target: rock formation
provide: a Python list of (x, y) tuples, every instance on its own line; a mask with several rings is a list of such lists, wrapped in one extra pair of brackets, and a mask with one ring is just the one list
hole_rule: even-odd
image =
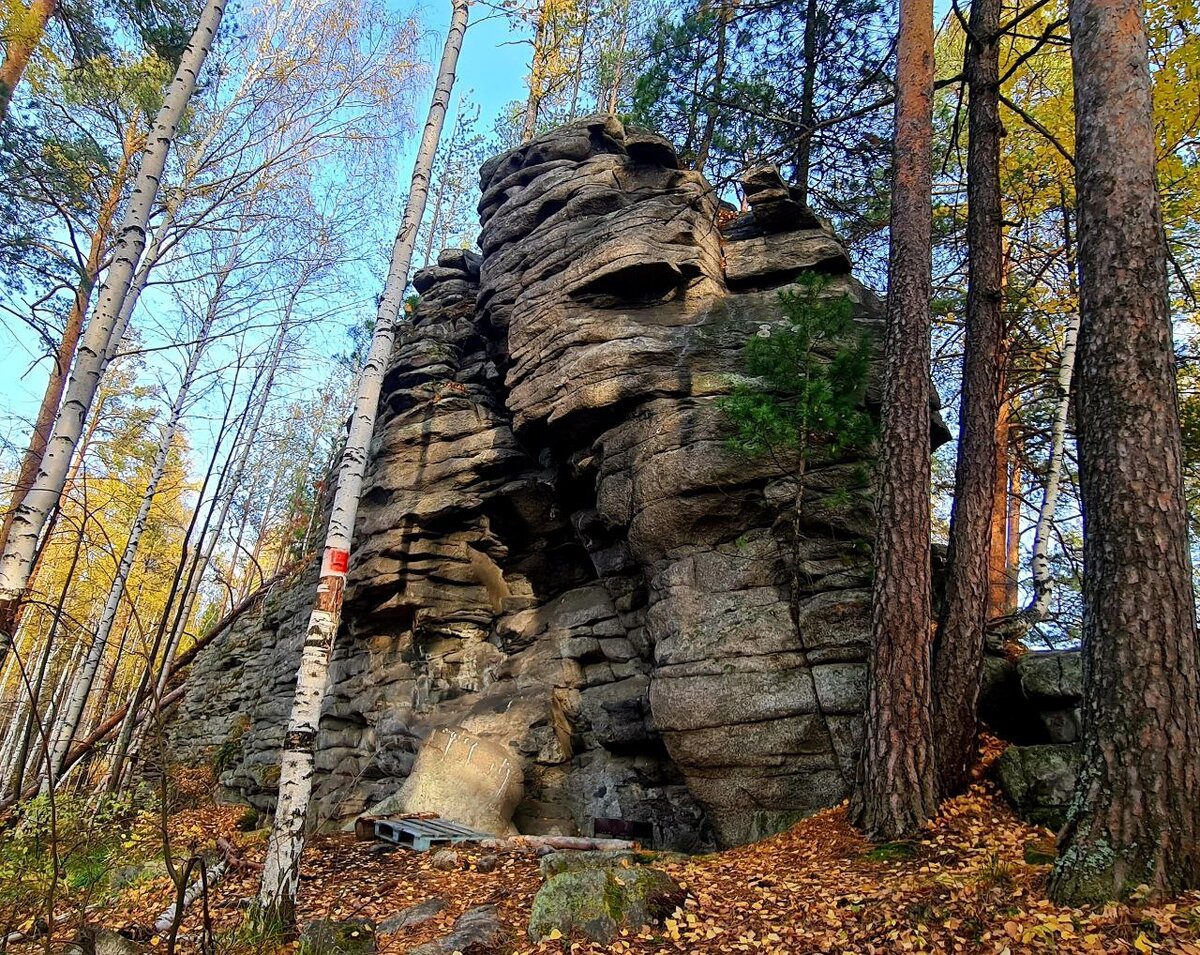
[[(411, 794), (455, 792), (454, 817), (468, 825), (536, 832), (586, 833), (596, 817), (648, 822), (660, 845), (684, 849), (745, 841), (846, 796), (852, 779), (866, 685), (871, 522), (870, 461), (823, 457), (810, 462), (794, 534), (797, 485), (787, 461), (746, 462), (724, 448), (729, 426), (715, 403), (737, 377), (746, 338), (782, 319), (778, 291), (812, 269), (829, 276), (828, 293), (852, 297), (864, 328), (878, 330), (880, 305), (849, 273), (847, 254), (827, 227), (797, 202), (772, 170), (755, 170), (746, 178), (750, 212), (730, 215), (699, 173), (683, 170), (667, 141), (600, 116), (562, 128), (484, 164), (479, 253), (451, 249), (414, 278), (420, 302), (397, 340), (385, 385), (360, 512), (345, 615), (319, 741), (317, 803), (323, 821), (354, 815), (387, 798), (387, 808), (418, 808)], [(202, 655), (172, 733), (179, 755), (216, 762), (223, 787), (263, 808), (270, 804), (305, 612), (315, 583), (312, 569)]]

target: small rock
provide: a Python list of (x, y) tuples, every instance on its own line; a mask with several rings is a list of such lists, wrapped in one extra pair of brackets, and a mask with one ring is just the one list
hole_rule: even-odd
[(444, 871), (450, 871), (459, 868), (459, 857), (457, 851), (446, 849), (439, 849), (431, 855), (430, 865), (436, 869)]
[(602, 944), (610, 943), (624, 929), (634, 931), (651, 922), (668, 916), (686, 899), (683, 889), (665, 873), (646, 867), (627, 868), (596, 868), (563, 872), (550, 879), (535, 896), (530, 919), (529, 937), (538, 943), (557, 930), (565, 936), (577, 935)]
[(377, 929), (377, 934), (382, 935), (390, 934), (400, 931), (405, 928), (421, 924), (431, 919), (446, 909), (448, 904), (445, 899), (438, 897), (433, 897), (397, 912), (380, 922)]
[(396, 851), (396, 846), (386, 843), (380, 843), (372, 844), (367, 851), (373, 856), (381, 856), (390, 854)]
[(499, 865), (499, 858), (495, 855), (488, 854), (480, 857), (476, 862), (476, 870), (481, 873), (490, 873), (496, 870)]
[(314, 920), (305, 926), (300, 938), (300, 955), (372, 955), (375, 951), (375, 927), (369, 920), (360, 919), (342, 920)]
[(101, 927), (87, 925), (82, 928), (76, 940), (63, 950), (64, 955), (141, 955), (143, 950), (141, 946), (117, 933)]
[(450, 933), (439, 939), (418, 946), (410, 951), (410, 955), (452, 955), (456, 953), (463, 955), (486, 955), (503, 950), (510, 939), (509, 932), (500, 919), (496, 905), (483, 905), (469, 909), (455, 921)]

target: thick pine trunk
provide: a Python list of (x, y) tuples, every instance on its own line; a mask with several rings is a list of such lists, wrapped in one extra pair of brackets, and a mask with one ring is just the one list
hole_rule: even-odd
[(1002, 311), (1002, 226), (1000, 184), (999, 54), (1000, 0), (974, 0), (971, 5), (965, 70), (969, 88), (968, 128), (968, 289), (966, 309), (966, 337), (953, 510), (951, 514), (945, 608), (938, 631), (934, 678), (934, 697), (939, 793), (944, 799), (965, 789), (977, 749), (977, 709), (989, 599), (989, 558), (992, 529), (992, 505), (1004, 327)]
[(452, 0), (453, 11), (432, 101), (414, 167), (408, 201), (392, 253), (390, 268), (378, 309), (370, 351), (359, 380), (355, 410), (342, 459), (326, 537), (315, 604), (311, 614), (297, 678), (295, 698), (284, 741), (276, 812), (267, 849), (259, 901), (265, 917), (293, 925), (301, 854), (304, 846), (319, 719), (326, 690), (329, 662), (340, 619), (343, 591), (366, 460), (376, 416), (384, 371), (392, 350), (419, 227), (425, 212), (432, 169), (448, 106), (468, 17), (468, 0)]
[(224, 0), (208, 0), (150, 133), (95, 312), (82, 339), (56, 424), (43, 456), (37, 479), (14, 515), (10, 536), (0, 560), (0, 663), (7, 654), (19, 605), (26, 594), (37, 546), (49, 514), (61, 496), (71, 460), (105, 368), (123, 305), (146, 244), (146, 232), (168, 153), (178, 125), (191, 98), (224, 11)]
[(933, 49), (932, 0), (902, 0), (897, 51), (897, 86), (890, 266), (885, 347), (882, 420), (872, 603), (872, 652), (864, 744), (853, 808), (856, 821), (874, 839), (894, 839), (914, 832), (937, 811), (931, 704), (930, 429), (930, 348)]
[(56, 11), (57, 0), (32, 0), (31, 4), (16, 16), (22, 21), (15, 35), (7, 39), (4, 58), (0, 66), (0, 124), (7, 118), (13, 94), (43, 36), (50, 19)]
[(1056, 902), (1074, 904), (1124, 897), (1143, 883), (1162, 896), (1200, 885), (1200, 665), (1181, 469), (1181, 440), (1167, 288), (1166, 251), (1155, 178), (1155, 147), (1147, 37), (1139, 0), (1071, 0), (1070, 13), (1076, 105), (1077, 193), (1081, 310), (1077, 398), (1080, 483), (1084, 520), (1083, 763), (1049, 890)]

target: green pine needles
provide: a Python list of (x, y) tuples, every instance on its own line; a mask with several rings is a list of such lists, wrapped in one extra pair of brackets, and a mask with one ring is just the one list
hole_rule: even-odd
[(867, 447), (876, 437), (876, 424), (864, 405), (871, 350), (869, 337), (854, 325), (854, 303), (847, 295), (825, 295), (830, 279), (812, 272), (797, 279), (796, 287), (779, 293), (785, 317), (774, 324), (762, 324), (744, 348), (746, 373), (755, 380), (740, 382), (729, 396), (719, 399), (717, 404), (736, 428), (726, 444), (732, 451), (751, 460), (769, 455), (787, 472), (784, 461), (798, 461), (801, 472), (811, 449), (818, 445), (831, 456)]

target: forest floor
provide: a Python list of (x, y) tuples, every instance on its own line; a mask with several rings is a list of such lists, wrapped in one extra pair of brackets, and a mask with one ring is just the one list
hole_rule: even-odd
[[(379, 953), (397, 955), (442, 935), (468, 907), (494, 903), (512, 933), (511, 953), (686, 953), (745, 952), (794, 953), (987, 952), (1165, 952), (1200, 955), (1200, 892), (1167, 904), (1071, 909), (1051, 905), (1044, 892), (1054, 847), (1051, 832), (1019, 821), (989, 781), (983, 781), (949, 804), (917, 841), (880, 847), (870, 845), (848, 823), (844, 806), (818, 813), (777, 836), (732, 850), (658, 864), (685, 888), (688, 898), (671, 919), (606, 945), (557, 940), (534, 945), (526, 937), (530, 905), (541, 883), (536, 857), (501, 849), (495, 871), (479, 872), (475, 864), (484, 852), (468, 844), (457, 847), (461, 868), (450, 872), (431, 867), (431, 853), (381, 852), (377, 844), (330, 836), (314, 838), (305, 853), (298, 916), (300, 924), (317, 918), (381, 920), (409, 906), (437, 896), (449, 904), (439, 915), (421, 925), (377, 938)], [(177, 811), (167, 821), (176, 853), (212, 849), (220, 837), (250, 864), (230, 872), (210, 892), (209, 909), (218, 952), (285, 955), (298, 945), (252, 942), (240, 930), (247, 900), (255, 895), (266, 833), (238, 831), (244, 808), (209, 804)], [(87, 920), (115, 929), (151, 924), (172, 899), (170, 882), (162, 875), (134, 882), (93, 909)], [(203, 906), (199, 902), (190, 907), (182, 927), (181, 950), (191, 951), (200, 930)], [(134, 850), (139, 840), (161, 840), (161, 832), (149, 827), (122, 843)], [(166, 939), (155, 936), (147, 942), (150, 952), (166, 952)], [(14, 952), (42, 950), (30, 944), (11, 947)]]

